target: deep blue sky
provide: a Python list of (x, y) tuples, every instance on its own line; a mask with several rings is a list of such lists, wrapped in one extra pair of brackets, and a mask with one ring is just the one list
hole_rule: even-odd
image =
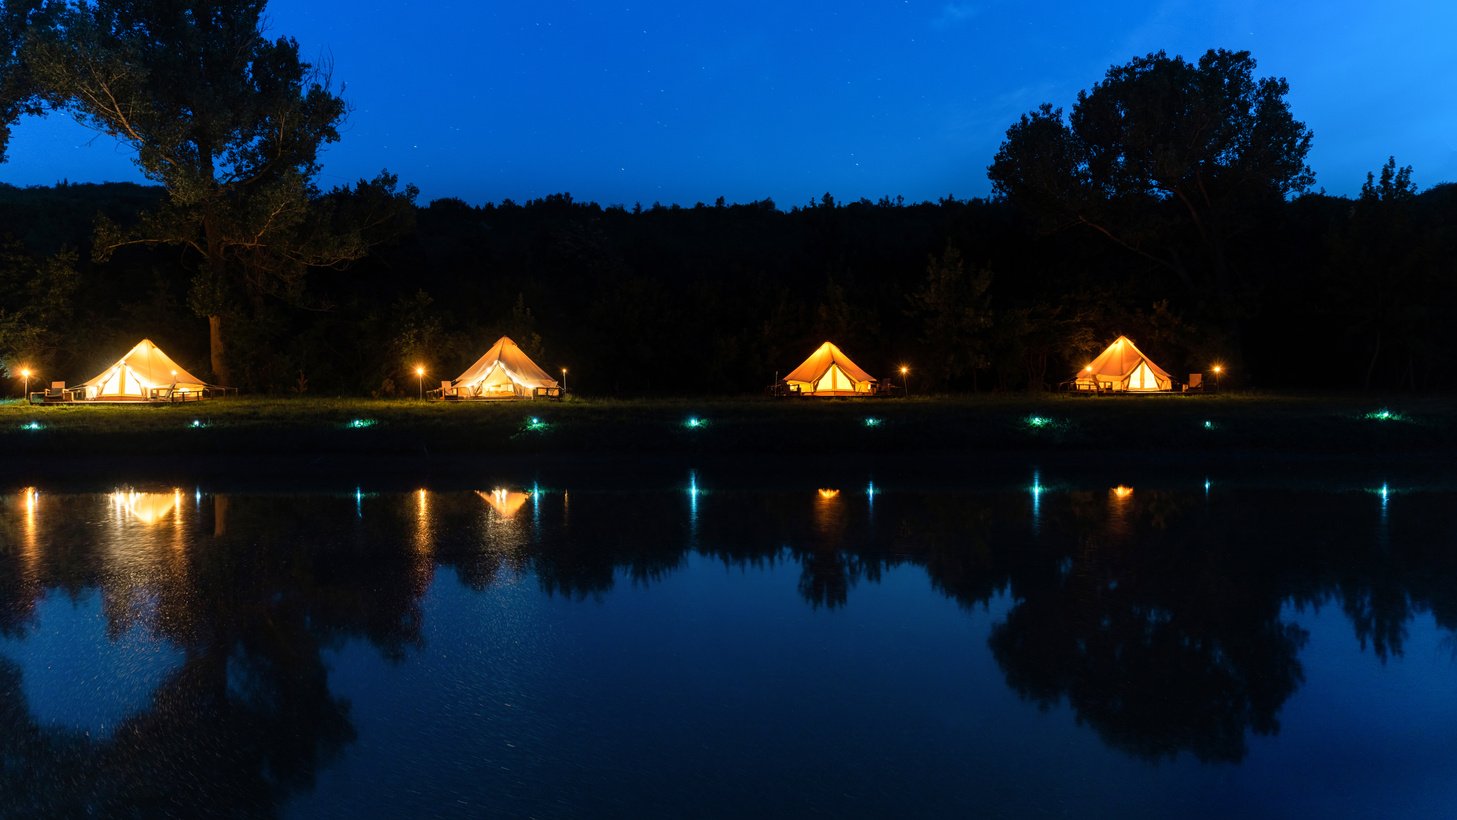
[[(577, 2), (274, 0), (269, 9), (272, 33), (298, 38), (306, 58), (329, 57), (353, 108), (342, 141), (327, 149), (323, 184), (332, 187), (388, 168), (422, 189), (422, 201), (453, 195), (475, 203), (564, 192), (606, 204), (742, 201), (771, 197), (784, 208), (830, 192), (838, 199), (903, 195), (909, 200), (987, 195), (986, 169), (1009, 123), (1044, 100), (1065, 108), (1112, 65), (1161, 48), (1193, 59), (1210, 47), (1252, 50), (1261, 74), (1287, 77), (1294, 114), (1316, 132), (1310, 159), (1320, 189), (1349, 195), (1391, 154), (1412, 167), (1419, 188), (1457, 179), (1457, 4), (1427, 0), (1296, 2), (1197, 0), (1162, 2), (874, 2), (773, 0), (714, 4), (636, 0)], [(16, 184), (138, 179), (127, 150), (55, 117), (19, 126), (0, 180)]]

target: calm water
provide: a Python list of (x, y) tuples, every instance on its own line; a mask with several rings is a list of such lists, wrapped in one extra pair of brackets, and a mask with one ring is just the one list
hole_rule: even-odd
[(669, 487), (482, 486), (479, 491), (224, 493), (203, 488), (138, 487), (97, 494), (12, 490), (0, 500), (0, 816), (194, 814), (314, 816), (786, 816), (1451, 817), (1457, 797), (1457, 491), (1432, 487), (1151, 483), (1125, 487), (1039, 475), (1016, 485), (954, 489), (869, 485), (737, 488), (700, 471)]

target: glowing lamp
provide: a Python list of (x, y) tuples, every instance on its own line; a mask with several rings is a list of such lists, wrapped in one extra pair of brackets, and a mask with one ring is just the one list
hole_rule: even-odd
[(357, 418), (350, 421), (346, 424), (346, 427), (352, 429), (362, 429), (372, 427), (377, 423), (376, 420), (367, 418)]
[(840, 489), (821, 488), (817, 490), (819, 498), (825, 500), (835, 499), (840, 493)]
[(31, 421), (21, 426), (21, 429), (29, 431), (38, 431), (44, 429), (44, 425), (36, 421)]
[(878, 417), (867, 417), (864, 421), (864, 425), (869, 428), (874, 428), (880, 426), (882, 422)]
[(699, 429), (704, 427), (708, 424), (707, 420), (694, 416), (689, 418), (684, 422), (684, 426), (690, 429)]
[(1119, 485), (1112, 489), (1113, 495), (1118, 499), (1122, 500), (1131, 497), (1134, 491), (1133, 488), (1123, 485)]

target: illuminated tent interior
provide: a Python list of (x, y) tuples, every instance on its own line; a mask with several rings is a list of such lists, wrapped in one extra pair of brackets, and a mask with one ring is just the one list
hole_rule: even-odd
[(80, 385), (86, 399), (112, 401), (138, 400), (143, 401), (152, 398), (154, 390), (168, 388), (178, 393), (203, 395), (208, 385), (185, 370), (148, 339), (143, 339), (123, 357), (98, 375)]
[(443, 397), (467, 399), (478, 398), (535, 398), (538, 389), (556, 391), (559, 387), (558, 382), (536, 365), (512, 339), (504, 335), (478, 360), (452, 383), (448, 390), (443, 391)]
[(1172, 390), (1172, 380), (1169, 374), (1150, 360), (1126, 337), (1120, 335), (1108, 348), (1079, 372), (1074, 381), (1076, 390), (1111, 390), (1115, 392), (1155, 392)]
[(843, 396), (870, 395), (874, 390), (877, 380), (859, 367), (834, 344), (827, 340), (799, 366), (784, 377), (783, 381), (790, 389), (801, 394), (830, 397)]

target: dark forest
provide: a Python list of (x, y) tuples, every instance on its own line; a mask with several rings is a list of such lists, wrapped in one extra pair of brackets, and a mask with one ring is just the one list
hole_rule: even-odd
[[(911, 365), (918, 387), (936, 391), (1039, 390), (1054, 387), (1118, 332), (1128, 335), (1173, 374), (1199, 372), (1223, 360), (1235, 384), (1265, 388), (1439, 390), (1441, 365), (1457, 353), (1446, 319), (1457, 306), (1457, 184), (1383, 193), (1379, 179), (1358, 199), (1309, 194), (1282, 204), (1232, 246), (1245, 286), (1238, 348), (1215, 317), (1202, 315), (1158, 267), (1088, 231), (1039, 232), (1008, 203), (979, 200), (927, 203), (819, 201), (781, 211), (774, 203), (627, 208), (575, 202), (567, 195), (476, 207), (440, 199), (416, 210), (413, 228), (346, 269), (313, 271), (297, 298), (257, 298), (232, 352), (239, 384), (253, 391), (360, 395), (408, 393), (417, 361), (444, 379), (458, 374), (502, 333), (512, 336), (549, 371), (569, 366), (574, 390), (597, 395), (748, 393), (762, 389), (829, 337), (882, 379), (902, 362)], [(0, 222), (9, 238), (0, 259), (0, 334), (7, 362), (79, 382), (147, 335), (187, 365), (207, 369), (207, 325), (186, 304), (192, 274), (178, 249), (127, 249), (104, 264), (89, 261), (96, 214), (125, 222), (162, 199), (162, 190), (129, 184), (61, 185), (50, 188), (0, 188)]]

